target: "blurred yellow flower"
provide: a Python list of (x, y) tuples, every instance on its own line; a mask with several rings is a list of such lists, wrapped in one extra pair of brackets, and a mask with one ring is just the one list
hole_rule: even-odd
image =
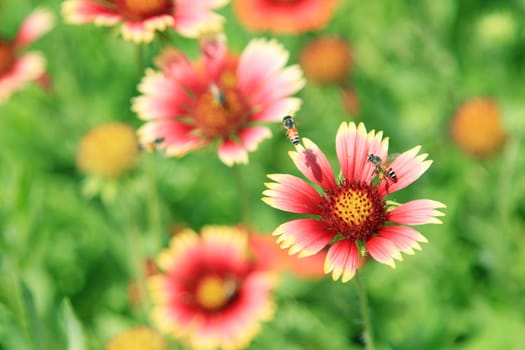
[(500, 112), (497, 104), (494, 100), (487, 98), (476, 98), (465, 102), (457, 109), (451, 123), (451, 135), (453, 140), (459, 148), (467, 154), (479, 157), (486, 157), (492, 155), (500, 150), (503, 146), (506, 140), (506, 132), (503, 126)]
[(127, 330), (113, 338), (106, 346), (105, 350), (169, 350), (166, 342), (162, 336), (148, 327), (138, 327)]
[(77, 165), (80, 170), (85, 173), (105, 177), (117, 177), (134, 167), (137, 161), (139, 153), (139, 145), (135, 130), (126, 124), (119, 122), (111, 122), (99, 126), (88, 132), (83, 138), (80, 144), (77, 155)]

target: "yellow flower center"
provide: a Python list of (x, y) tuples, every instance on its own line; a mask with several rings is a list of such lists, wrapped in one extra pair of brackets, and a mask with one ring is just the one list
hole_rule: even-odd
[(373, 206), (369, 199), (367, 192), (355, 191), (350, 190), (350, 191), (340, 193), (338, 197), (334, 198), (334, 214), (347, 224), (355, 226), (361, 225), (370, 216)]
[(13, 64), (15, 59), (14, 55), (14, 51), (12, 46), (9, 42), (5, 42), (0, 40), (0, 75), (5, 73), (10, 70)]
[(334, 236), (340, 234), (347, 238), (358, 240), (366, 240), (382, 228), (386, 219), (386, 211), (385, 204), (376, 187), (360, 182), (345, 182), (339, 184), (335, 190), (327, 192), (320, 204), (321, 214), (321, 219), (326, 225), (328, 229), (334, 232)]
[(243, 100), (235, 88), (230, 86), (221, 84), (222, 85), (211, 85), (209, 90), (199, 96), (194, 116), (195, 122), (201, 136), (207, 139), (220, 138), (224, 138), (233, 135), (239, 131), (249, 118), (249, 113)]
[(174, 4), (172, 0), (113, 0), (116, 5), (126, 19), (131, 20), (143, 20), (151, 17), (160, 15), (165, 14), (172, 14), (173, 10)]
[(211, 310), (219, 309), (227, 303), (235, 293), (236, 289), (236, 282), (232, 279), (226, 279), (216, 276), (206, 276), (199, 282), (196, 292), (196, 298), (199, 305), (206, 309)]

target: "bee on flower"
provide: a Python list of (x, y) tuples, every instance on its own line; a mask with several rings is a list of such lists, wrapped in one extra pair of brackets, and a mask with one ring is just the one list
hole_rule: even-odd
[[(331, 273), (334, 280), (340, 279), (345, 282), (353, 278), (359, 266), (361, 257), (365, 254), (382, 263), (394, 267), (396, 260), (402, 260), (401, 253), (412, 254), (421, 248), (418, 242), (427, 242), (426, 238), (408, 225), (417, 225), (442, 222), (436, 217), (444, 215), (438, 209), (446, 206), (434, 200), (418, 199), (392, 207), (388, 205), (385, 196), (406, 187), (419, 178), (430, 166), (432, 161), (426, 159), (428, 154), (419, 154), (420, 145), (400, 154), (385, 170), (381, 159), (387, 159), (388, 139), (383, 139), (383, 132), (367, 131), (364, 125), (343, 122), (336, 135), (336, 152), (341, 168), (342, 177), (337, 180), (325, 154), (309, 139), (303, 138), (304, 147), (288, 153), (303, 175), (322, 189), (321, 193), (303, 179), (289, 174), (273, 174), (268, 176), (273, 182), (266, 183), (263, 201), (274, 208), (308, 216), (286, 222), (275, 229), (274, 233), (281, 248), (289, 249), (289, 253), (304, 257), (314, 255), (328, 247), (324, 268), (325, 273)], [(378, 167), (393, 181), (381, 181), (374, 183), (373, 179), (377, 176)], [(391, 177), (395, 168), (395, 182)]]
[(228, 52), (224, 36), (210, 36), (203, 39), (201, 43), (201, 58), (193, 62), (183, 53), (173, 48), (168, 48), (154, 61), (159, 69), (147, 71), (138, 88), (142, 95), (134, 99), (132, 108), (145, 123), (139, 130), (139, 135), (143, 144), (159, 138), (163, 139), (162, 148), (168, 156), (182, 156), (191, 151), (213, 143), (218, 144), (218, 156), (223, 163), (229, 166), (238, 163), (248, 163), (248, 153), (256, 150), (261, 141), (271, 136), (271, 130), (263, 123), (280, 121), (282, 115), (299, 109), (301, 100), (291, 96), (303, 87), (304, 81), (301, 69), (296, 65), (285, 67), (289, 55), (285, 48), (273, 40), (253, 39), (240, 55)]

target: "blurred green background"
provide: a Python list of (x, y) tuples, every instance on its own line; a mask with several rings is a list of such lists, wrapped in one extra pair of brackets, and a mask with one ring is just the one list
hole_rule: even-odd
[[(418, 144), (435, 161), (429, 171), (414, 184), (391, 197), (400, 202), (423, 197), (446, 203), (444, 225), (429, 225), (418, 228), (430, 240), (417, 255), (407, 256), (394, 270), (377, 263), (368, 263), (361, 274), (370, 298), (371, 316), (378, 349), (524, 349), (525, 341), (525, 158), (522, 154), (525, 124), (525, 1), (385, 1), (342, 1), (325, 30), (296, 36), (263, 35), (276, 37), (291, 53), (290, 63), (296, 63), (301, 47), (322, 33), (335, 34), (349, 41), (355, 61), (350, 80), (359, 97), (360, 113), (352, 118), (390, 137), (390, 151), (398, 154)], [(194, 152), (181, 159), (167, 158), (158, 153), (142, 154), (138, 168), (112, 185), (118, 199), (114, 202), (84, 196), (82, 189), (86, 179), (75, 167), (76, 150), (83, 135), (94, 126), (110, 121), (122, 121), (137, 128), (141, 123), (130, 109), (130, 99), (138, 94), (136, 87), (141, 78), (134, 44), (121, 40), (115, 28), (63, 24), (59, 1), (2, 1), (0, 7), (0, 35), (10, 38), (33, 7), (47, 5), (57, 16), (57, 26), (30, 48), (44, 53), (55, 92), (48, 95), (34, 84), (14, 94), (0, 109), (0, 349), (102, 349), (109, 338), (127, 328), (148, 323), (146, 310), (131, 306), (127, 286), (140, 268), (132, 256), (153, 256), (168, 243), (169, 232), (176, 224), (198, 229), (207, 224), (237, 225), (241, 219), (239, 180), (248, 195), (247, 224), (267, 234), (294, 215), (273, 209), (260, 201), (267, 173), (298, 173), (286, 152), (292, 148), (278, 124), (273, 127), (274, 138), (264, 141), (256, 152), (250, 154), (250, 164), (232, 169), (220, 163), (213, 147)], [(275, 319), (264, 324), (262, 333), (252, 343), (249, 349), (362, 349), (360, 316), (355, 284), (333, 283), (329, 277), (319, 281), (307, 281), (286, 275), (275, 294), (278, 307)], [(456, 107), (465, 100), (479, 95), (497, 100), (508, 137), (505, 147), (491, 158), (481, 160), (462, 153), (449, 138), (449, 124)], [(304, 104), (295, 117), (302, 135), (316, 141), (336, 167), (334, 136), (341, 121), (350, 119), (341, 105), (339, 87), (308, 84), (299, 94)], [(225, 29), (230, 47), (240, 52), (254, 35), (240, 26), (229, 5), (219, 11), (227, 18)], [(170, 42), (196, 58), (198, 43), (172, 34)], [(162, 45), (155, 43), (144, 48), (145, 61), (148, 66)]]

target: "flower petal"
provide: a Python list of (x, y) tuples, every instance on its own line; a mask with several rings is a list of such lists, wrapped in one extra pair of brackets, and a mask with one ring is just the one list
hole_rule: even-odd
[(32, 52), (33, 53), (28, 53), (16, 59), (11, 70), (1, 76), (0, 77), (0, 103), (6, 100), (14, 92), (22, 88), (29, 82), (38, 79), (45, 71), (45, 59), (41, 54)]
[(23, 47), (28, 45), (41, 36), (49, 31), (54, 25), (54, 17), (52, 12), (46, 9), (42, 8), (37, 8), (25, 19), (18, 32), (14, 40), (14, 45), (18, 47)]
[(334, 175), (331, 167), (324, 153), (319, 149), (317, 145), (310, 140), (305, 138), (303, 141), (305, 148), (303, 149), (299, 147), (297, 151), (290, 151), (289, 154), (291, 158), (299, 170), (309, 179), (318, 185), (322, 187), (325, 191), (335, 189), (336, 185)]
[(157, 147), (165, 150), (166, 155), (179, 157), (184, 155), (190, 151), (201, 147), (208, 143), (206, 141), (196, 137), (193, 134), (194, 127), (174, 120), (161, 120), (163, 121), (150, 122), (143, 125), (138, 131), (139, 138), (142, 144), (148, 144), (157, 140), (163, 140)]
[(96, 1), (86, 0), (71, 0), (63, 2), (62, 6), (62, 12), (65, 19), (66, 23), (78, 24), (95, 22), (95, 24), (109, 26), (114, 25), (122, 20), (122, 16), (113, 8), (109, 6)]
[(389, 239), (377, 236), (374, 236), (366, 242), (366, 248), (369, 254), (376, 260), (393, 268), (395, 267), (394, 259), (402, 260), (402, 257), (400, 253), (398, 248)]
[(301, 99), (293, 97), (289, 97), (275, 101), (263, 106), (259, 105), (252, 105), (251, 108), (254, 112), (250, 118), (252, 121), (256, 121), (271, 122), (281, 121), (284, 116), (289, 114), (293, 115), (297, 111), (298, 111), (301, 105)]
[(219, 147), (218, 152), (219, 157), (223, 163), (228, 166), (232, 166), (236, 163), (248, 164), (248, 155), (247, 151), (242, 144), (240, 144), (232, 140), (228, 139), (223, 142)]
[[(375, 137), (369, 137), (367, 134), (366, 129), (363, 123), (359, 123), (358, 127), (352, 122), (347, 124), (343, 122), (339, 128), (336, 137), (336, 151), (343, 175), (347, 181), (362, 180), (364, 181), (370, 178), (372, 171), (371, 163), (367, 161), (370, 139), (375, 139)], [(375, 145), (373, 149), (377, 149)]]
[(183, 87), (174, 80), (168, 78), (160, 72), (155, 72), (152, 70), (147, 70), (145, 76), (139, 84), (138, 89), (143, 95), (132, 99), (132, 110), (138, 114), (139, 118), (144, 120), (159, 119), (164, 119), (168, 118), (188, 115), (190, 109), (195, 102), (190, 99)]
[(418, 242), (427, 242), (427, 239), (414, 229), (410, 227), (400, 226), (388, 226), (379, 231), (378, 233), (380, 236), (389, 240), (395, 245), (397, 249), (407, 254), (414, 254), (414, 249), (421, 250), (421, 248)]
[(214, 82), (218, 82), (224, 65), (227, 54), (226, 39), (224, 35), (215, 35), (215, 36), (204, 38), (206, 39), (201, 40), (200, 47), (201, 54), (208, 77), (210, 79)]
[(396, 223), (406, 225), (417, 225), (433, 223), (438, 224), (442, 223), (437, 217), (445, 215), (443, 213), (435, 209), (443, 208), (447, 207), (444, 204), (436, 201), (424, 199), (419, 200), (414, 200), (401, 205), (387, 213), (387, 220)]
[(164, 15), (162, 16), (158, 16), (147, 20), (139, 21), (127, 21), (122, 24), (121, 31), (122, 35), (125, 40), (131, 41), (135, 43), (148, 43), (152, 41), (155, 34), (155, 29), (160, 31), (164, 30), (173, 24), (173, 17), (169, 15)]
[(277, 227), (273, 234), (275, 236), (279, 236), (277, 241), (283, 249), (289, 248), (289, 254), (292, 255), (299, 253), (299, 257), (307, 257), (315, 254), (328, 245), (333, 238), (333, 233), (326, 230), (325, 226), (321, 221), (313, 219), (306, 218), (304, 219), (298, 219), (287, 222)]
[(398, 156), (390, 165), (390, 166), (394, 171), (397, 177), (398, 181), (394, 183), (390, 181), (383, 181), (378, 185), (380, 193), (385, 194), (392, 193), (398, 190), (405, 188), (416, 180), (429, 168), (432, 163), (432, 160), (425, 160), (429, 154), (423, 154), (417, 155), (421, 147), (422, 146), (417, 146)]
[(176, 10), (174, 14), (174, 27), (181, 35), (193, 38), (206, 33), (215, 32), (221, 32), (224, 20), (224, 18), (216, 13), (212, 11), (223, 6), (229, 1), (223, 0), (178, 0), (176, 4)]
[(343, 239), (333, 244), (329, 249), (326, 258), (324, 268), (325, 273), (329, 273), (332, 272), (332, 277), (334, 281), (338, 280), (342, 275), (342, 282), (344, 283), (352, 279), (359, 265), (360, 256), (355, 242), (348, 239)]
[(260, 142), (265, 139), (272, 137), (271, 132), (269, 128), (260, 126), (258, 127), (249, 127), (239, 130), (239, 137), (243, 145), (248, 151), (252, 152), (256, 150)]
[(286, 211), (301, 214), (318, 214), (319, 210), (318, 205), (322, 198), (313, 187), (301, 178), (292, 175), (278, 174), (267, 175), (271, 179), (276, 182), (264, 183), (268, 189), (263, 192), (264, 197), (262, 200), (269, 205), (275, 208)]
[(237, 69), (238, 85), (239, 90), (256, 96), (261, 87), (261, 82), (266, 82), (277, 74), (285, 65), (288, 60), (289, 55), (285, 48), (275, 40), (257, 39), (252, 39), (241, 55), (239, 60), (239, 64)]

